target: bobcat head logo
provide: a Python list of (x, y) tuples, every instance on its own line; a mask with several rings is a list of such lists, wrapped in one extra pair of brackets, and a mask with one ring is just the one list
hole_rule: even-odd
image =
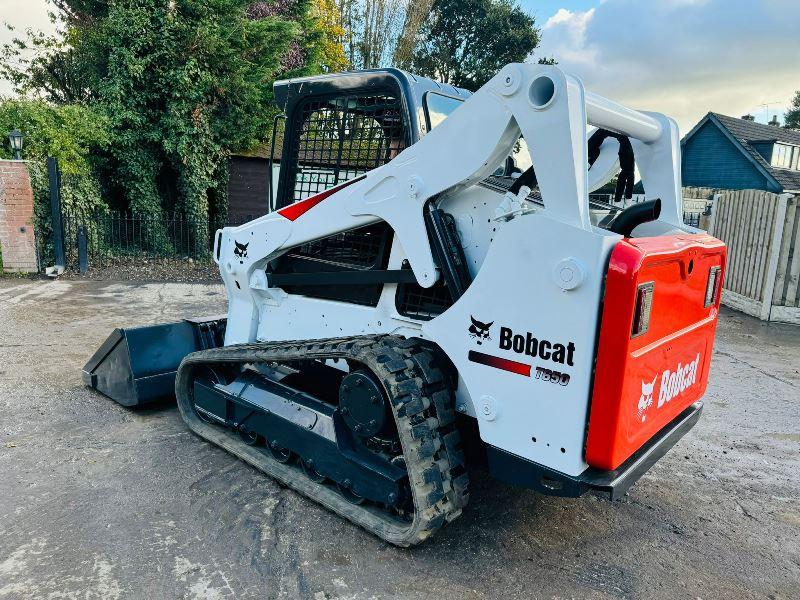
[(468, 329), (470, 336), (476, 340), (479, 345), (482, 344), (482, 340), (491, 339), (490, 334), (490, 328), (493, 324), (493, 322), (487, 323), (482, 323), (471, 316), (471, 324)]
[(249, 242), (244, 244), (235, 241), (235, 245), (234, 254), (239, 260), (240, 264), (243, 264), (243, 259), (247, 257), (247, 249), (249, 245)]
[(638, 415), (643, 423), (646, 419), (646, 412), (653, 402), (653, 392), (655, 383), (658, 376), (657, 373), (652, 382), (648, 383), (642, 381), (641, 386), (641, 395), (637, 406), (638, 408)]

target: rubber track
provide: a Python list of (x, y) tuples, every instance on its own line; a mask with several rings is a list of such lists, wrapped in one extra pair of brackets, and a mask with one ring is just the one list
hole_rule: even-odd
[[(405, 548), (425, 540), (445, 523), (457, 518), (468, 501), (468, 481), (459, 434), (455, 424), (454, 399), (445, 374), (437, 363), (438, 349), (421, 339), (383, 335), (294, 342), (277, 342), (233, 345), (193, 353), (184, 358), (176, 376), (176, 394), (181, 415), (191, 430), (207, 440), (225, 449), (291, 488), (389, 542)], [(415, 511), (412, 522), (403, 521), (374, 506), (351, 504), (337, 492), (323, 484), (313, 483), (297, 466), (282, 464), (257, 448), (245, 445), (231, 429), (202, 422), (193, 409), (193, 371), (204, 365), (214, 367), (303, 360), (344, 359), (362, 364), (379, 377), (390, 399), (408, 472)]]

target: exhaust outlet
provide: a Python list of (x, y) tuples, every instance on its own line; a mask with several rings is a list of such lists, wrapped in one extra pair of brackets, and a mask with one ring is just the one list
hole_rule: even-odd
[(625, 209), (617, 215), (609, 227), (609, 230), (625, 237), (629, 237), (634, 229), (640, 224), (656, 220), (659, 218), (661, 210), (661, 199), (654, 199), (656, 200), (646, 201), (632, 205)]

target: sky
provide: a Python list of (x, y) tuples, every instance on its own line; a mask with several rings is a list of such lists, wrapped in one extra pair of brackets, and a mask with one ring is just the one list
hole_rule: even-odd
[[(767, 122), (774, 114), (781, 118), (795, 91), (800, 89), (800, 0), (518, 0), (525, 9), (536, 17), (537, 25), (542, 28), (542, 43), (533, 56), (555, 57), (564, 70), (581, 78), (588, 89), (635, 108), (662, 112), (675, 118), (684, 134), (709, 110), (735, 116), (752, 113), (759, 122)], [(22, 29), (29, 27), (50, 31), (46, 0), (0, 0), (0, 20)], [(0, 31), (0, 44), (10, 40), (11, 34), (4, 27)], [(10, 94), (8, 83), (0, 81), (0, 94)]]
[(781, 118), (795, 91), (800, 89), (800, 0), (610, 0), (590, 2), (539, 2), (524, 0), (527, 8), (536, 11), (538, 24), (542, 29), (542, 43), (536, 54), (556, 57), (561, 68), (580, 77), (588, 89), (635, 108), (662, 112), (674, 118), (684, 134), (707, 112), (712, 111), (737, 117), (751, 113), (762, 123), (777, 115)]

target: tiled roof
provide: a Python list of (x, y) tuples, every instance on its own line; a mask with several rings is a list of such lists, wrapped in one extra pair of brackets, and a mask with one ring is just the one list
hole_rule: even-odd
[(711, 114), (721, 121), (730, 132), (739, 139), (750, 142), (753, 141), (778, 141), (796, 145), (800, 145), (800, 131), (776, 126), (768, 125), (756, 122), (712, 112)]
[(785, 191), (791, 191), (793, 192), (800, 191), (800, 171), (796, 170), (780, 169), (776, 169), (772, 168), (772, 173), (775, 178), (781, 185)]
[(713, 112), (708, 115), (713, 116), (730, 134), (736, 138), (755, 161), (765, 170), (786, 190), (795, 191), (800, 189), (800, 171), (776, 168), (769, 164), (764, 158), (751, 144), (758, 142), (781, 142), (800, 146), (800, 131), (758, 123)]

